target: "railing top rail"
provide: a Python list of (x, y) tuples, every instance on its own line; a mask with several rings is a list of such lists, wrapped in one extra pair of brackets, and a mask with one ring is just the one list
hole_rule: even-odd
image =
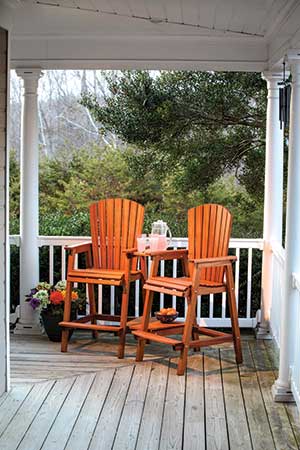
[[(84, 242), (90, 240), (90, 236), (38, 236), (37, 241), (39, 246), (55, 245), (60, 246), (73, 243)], [(230, 241), (230, 248), (251, 248), (256, 249), (263, 250), (264, 243), (263, 239), (257, 238), (231, 238)], [(178, 247), (182, 246), (186, 248), (188, 241), (187, 237), (173, 237), (171, 243), (172, 244)], [(10, 235), (10, 244), (20, 246), (20, 235)]]

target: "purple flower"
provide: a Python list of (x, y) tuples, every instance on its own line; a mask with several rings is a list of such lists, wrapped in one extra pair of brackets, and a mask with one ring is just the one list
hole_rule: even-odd
[(29, 296), (34, 296), (34, 294), (35, 294), (39, 291), (35, 288), (34, 288), (30, 290), (30, 292)]
[(32, 297), (29, 302), (29, 303), (33, 309), (36, 309), (40, 304), (40, 299), (38, 298)]

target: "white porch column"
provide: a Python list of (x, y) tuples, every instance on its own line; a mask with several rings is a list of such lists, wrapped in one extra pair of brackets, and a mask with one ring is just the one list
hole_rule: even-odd
[(29, 293), (31, 288), (35, 286), (39, 280), (39, 256), (37, 240), (39, 230), (38, 175), (39, 154), (38, 143), (38, 100), (37, 95), (38, 81), (42, 74), (41, 69), (17, 69), (17, 73), (24, 81), (22, 112), (21, 137), (21, 177), (20, 222), (20, 318), (15, 331), (17, 333), (24, 333), (31, 334), (39, 333), (38, 318), (28, 303), (25, 302), (25, 294)]
[(299, 358), (299, 355), (294, 355), (294, 346), (295, 326), (300, 327), (295, 322), (295, 308), (298, 295), (292, 284), (292, 272), (300, 272), (300, 178), (299, 174), (300, 162), (300, 59), (291, 61), (292, 85), (289, 136), (288, 186), (287, 191), (287, 207), (286, 228), (285, 251), (285, 262), (283, 296), (281, 310), (280, 339), (280, 355), (279, 376), (273, 387), (273, 396), (276, 401), (289, 401), (293, 400), (292, 394), (290, 390), (290, 367), (293, 363), (294, 357)]
[(263, 77), (267, 82), (268, 93), (267, 108), (266, 139), (265, 174), (264, 215), (264, 231), (263, 229), (264, 246), (262, 268), (261, 314), (261, 320), (255, 336), (261, 339), (271, 338), (269, 325), (272, 296), (272, 256), (270, 243), (276, 241), (282, 243), (282, 218), (283, 190), (283, 130), (280, 129), (279, 112), (279, 88), (278, 83), (282, 78), (282, 74), (278, 73), (264, 72)]

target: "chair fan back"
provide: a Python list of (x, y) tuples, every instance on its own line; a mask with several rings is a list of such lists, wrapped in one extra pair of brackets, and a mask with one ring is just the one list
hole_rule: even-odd
[[(206, 204), (197, 207), (191, 208), (188, 212), (188, 255), (190, 259), (227, 256), (232, 225), (232, 217), (228, 210), (221, 205), (211, 204)], [(201, 280), (204, 280), (222, 283), (224, 276), (224, 268), (211, 268), (203, 269), (200, 276)], [(189, 265), (190, 273), (192, 273), (192, 264)]]
[[(125, 255), (123, 250), (130, 248), (136, 247), (136, 239), (138, 235), (142, 233), (144, 218), (144, 207), (136, 202), (126, 199), (117, 198), (115, 199), (107, 199), (98, 201), (90, 206), (90, 220), (93, 255), (93, 264), (95, 268), (108, 269), (118, 269), (123, 270), (125, 267)], [(132, 270), (136, 270), (137, 260), (135, 257), (132, 266)]]

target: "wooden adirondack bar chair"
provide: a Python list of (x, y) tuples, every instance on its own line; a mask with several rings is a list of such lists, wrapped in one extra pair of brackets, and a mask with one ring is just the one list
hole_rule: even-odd
[[(62, 333), (61, 352), (67, 352), (69, 329), (91, 329), (95, 338), (99, 331), (112, 332), (119, 336), (118, 358), (124, 358), (124, 352), (126, 328), (130, 287), (131, 282), (140, 279), (143, 286), (146, 272), (145, 260), (141, 258), (141, 269), (137, 270), (137, 258), (133, 256), (136, 249), (136, 237), (142, 233), (144, 214), (144, 207), (136, 202), (125, 199), (106, 199), (90, 205), (91, 242), (66, 247), (70, 252), (68, 259), (67, 286), (64, 313), (64, 319), (60, 324), (63, 329)], [(105, 285), (120, 286), (122, 289), (121, 316), (97, 314), (96, 310), (94, 290), (94, 285)], [(70, 321), (72, 287), (73, 283), (84, 283), (88, 285), (89, 303), (90, 314), (74, 321)], [(86, 253), (86, 269), (75, 269), (75, 256), (82, 253)], [(96, 322), (99, 321), (120, 322), (119, 325), (101, 325)]]
[[(132, 331), (138, 339), (137, 355), (136, 360), (143, 361), (145, 340), (154, 341), (172, 346), (176, 350), (180, 350), (180, 355), (177, 372), (178, 375), (183, 375), (186, 369), (188, 352), (190, 348), (199, 349), (203, 347), (233, 341), (234, 345), (237, 363), (242, 363), (242, 355), (234, 286), (232, 263), (238, 259), (234, 256), (228, 256), (228, 250), (232, 224), (232, 217), (228, 210), (219, 205), (208, 204), (193, 208), (188, 211), (188, 250), (169, 250), (152, 253), (153, 258), (150, 275), (144, 286), (146, 293), (143, 315), (140, 328)], [(227, 298), (232, 327), (231, 334), (198, 326), (196, 320), (197, 295), (213, 294), (227, 292)], [(188, 306), (185, 322), (165, 324), (150, 319), (153, 296), (154, 292), (169, 294), (181, 298), (183, 302), (187, 299)], [(172, 278), (157, 276), (160, 261), (174, 259), (181, 260), (183, 268), (184, 276), (180, 278)], [(167, 336), (181, 333), (183, 337), (179, 340)], [(207, 336), (199, 338), (202, 334)]]

